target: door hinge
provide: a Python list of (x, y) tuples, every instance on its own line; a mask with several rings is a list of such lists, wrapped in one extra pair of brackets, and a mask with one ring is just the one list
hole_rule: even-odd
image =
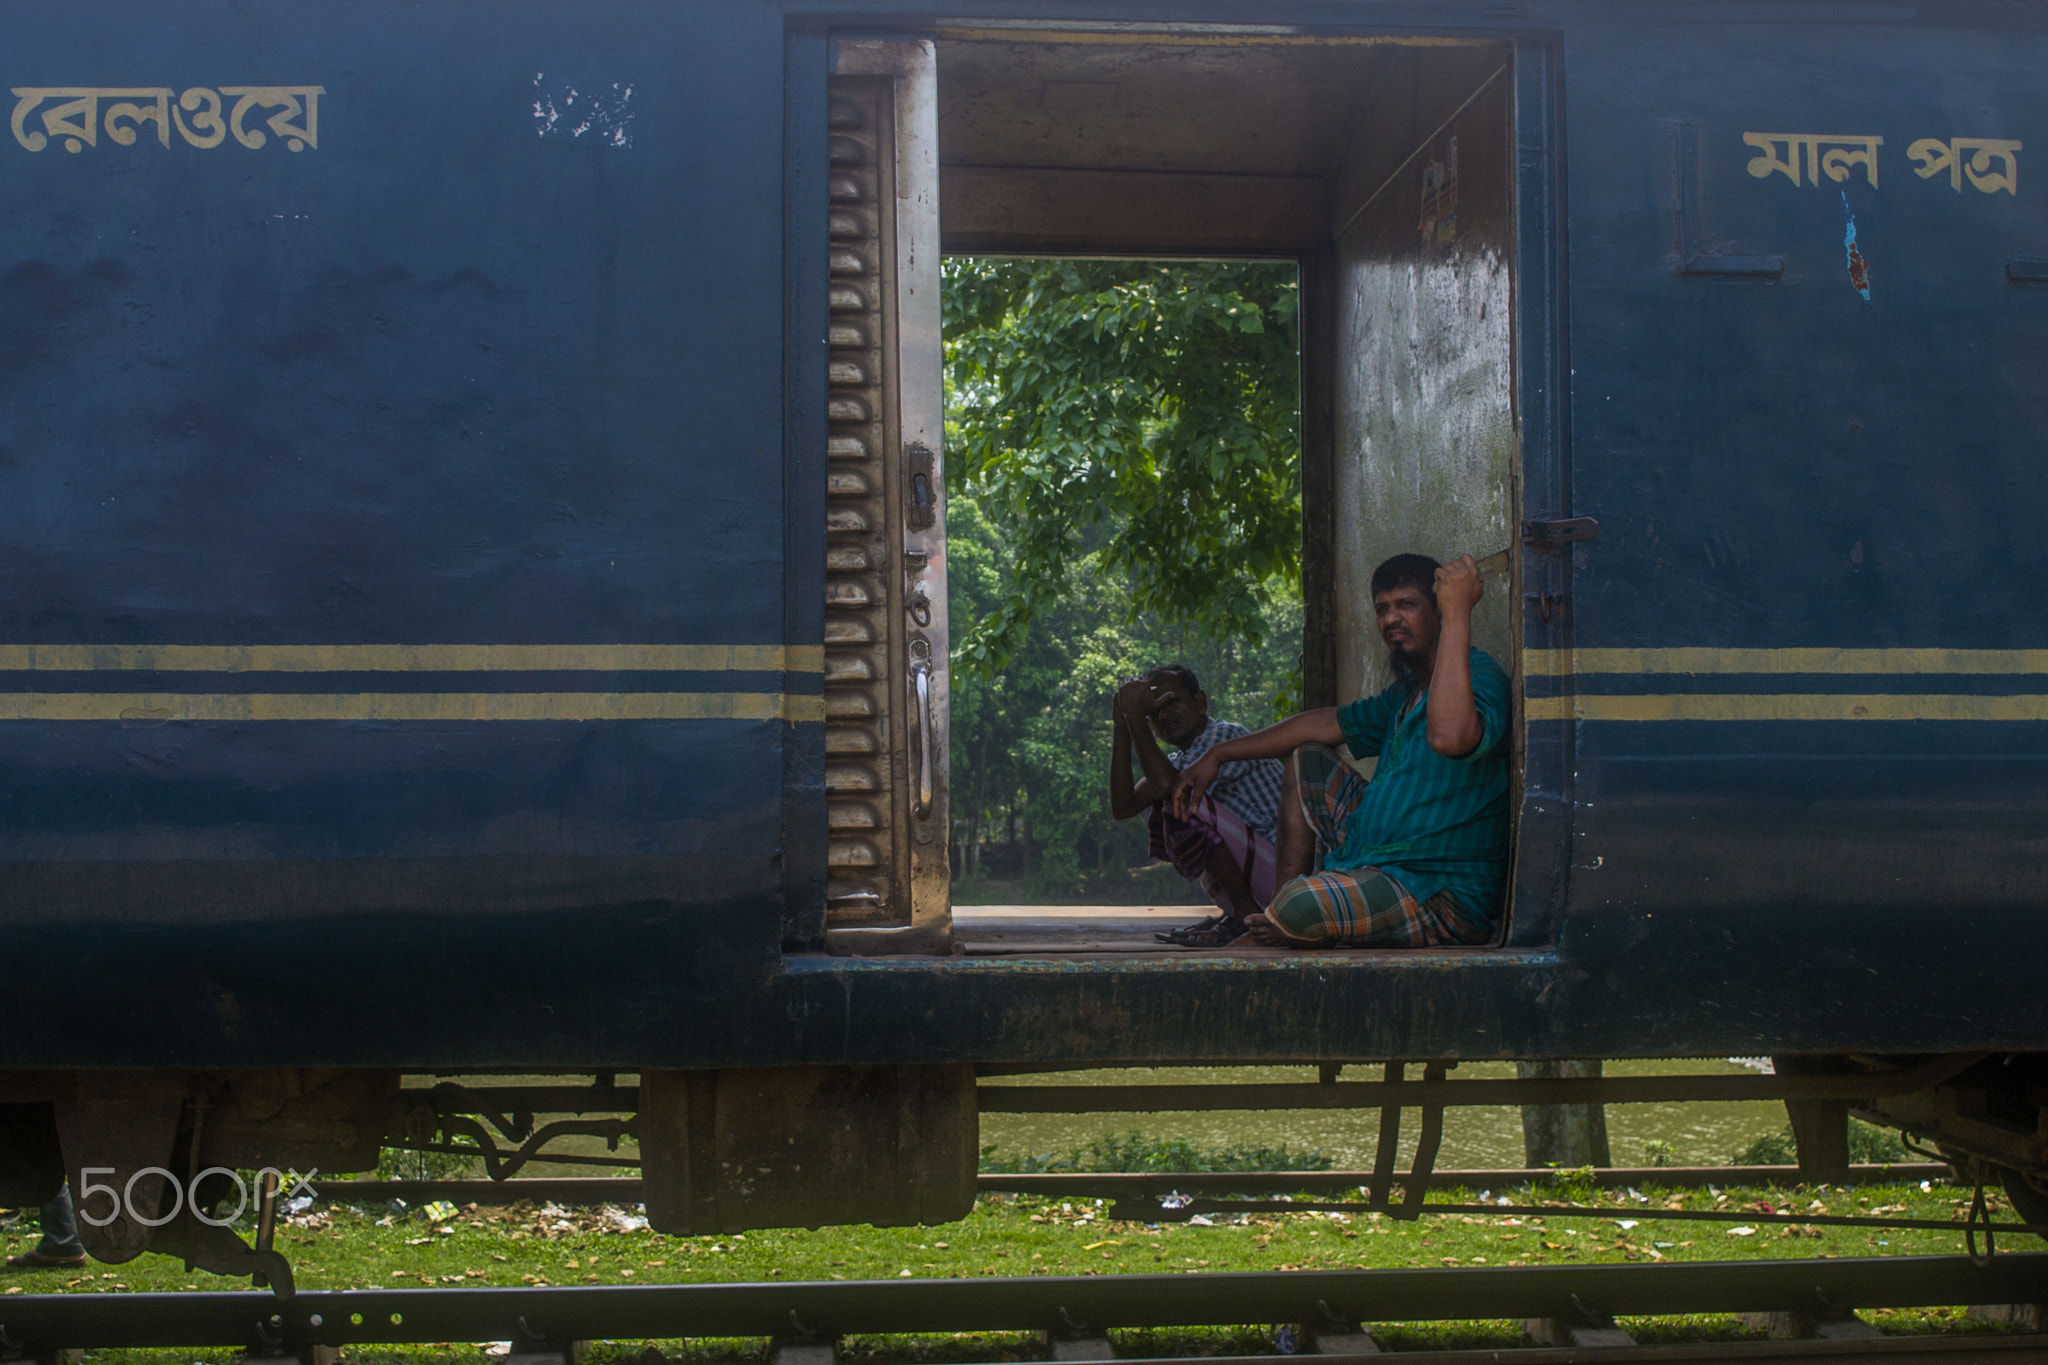
[(1565, 542), (1584, 541), (1596, 538), (1599, 532), (1599, 523), (1591, 517), (1573, 517), (1561, 519), (1533, 519), (1524, 521), (1522, 528), (1523, 543), (1536, 548), (1543, 548)]

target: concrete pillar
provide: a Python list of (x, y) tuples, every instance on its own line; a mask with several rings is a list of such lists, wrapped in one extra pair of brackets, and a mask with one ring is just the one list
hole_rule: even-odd
[(1876, 1326), (1860, 1318), (1852, 1311), (1841, 1310), (1814, 1314), (1794, 1312), (1751, 1313), (1741, 1315), (1742, 1324), (1750, 1330), (1759, 1331), (1774, 1339), (1867, 1340), (1882, 1338), (1883, 1332)]
[(778, 1339), (773, 1344), (774, 1365), (836, 1365), (836, 1338), (820, 1341), (798, 1341)]
[[(1783, 1101), (1793, 1130), (1800, 1176), (1806, 1182), (1842, 1184), (1849, 1180), (1848, 1102), (1844, 1100), (1789, 1100)], [(1825, 1056), (1777, 1055), (1772, 1058), (1775, 1074), (1790, 1076), (1839, 1074), (1842, 1068), (1840, 1060)]]
[(1580, 1350), (1634, 1346), (1637, 1342), (1610, 1317), (1603, 1317), (1596, 1321), (1575, 1322), (1564, 1319), (1528, 1319), (1523, 1322), (1524, 1331), (1536, 1345)]
[(515, 1343), (513, 1350), (504, 1357), (504, 1365), (580, 1365), (587, 1343), (578, 1341), (560, 1345), (537, 1342), (523, 1344)]
[(1311, 1340), (1315, 1354), (1346, 1356), (1381, 1354), (1385, 1353), (1370, 1329), (1362, 1325), (1356, 1325), (1342, 1331), (1319, 1331), (1304, 1334), (1304, 1339)]
[(1047, 1333), (1051, 1361), (1059, 1362), (1107, 1362), (1115, 1360), (1115, 1352), (1105, 1335), (1088, 1335), (1085, 1331), (1079, 1334)]
[[(1567, 1169), (1587, 1166), (1604, 1167), (1612, 1165), (1603, 1106), (1599, 1105), (1521, 1105), (1526, 1163), (1531, 1168), (1554, 1166)], [(1602, 1074), (1602, 1062), (1598, 1059), (1516, 1063), (1521, 1079), (1596, 1078)]]
[[(316, 1344), (307, 1344), (288, 1354), (252, 1352), (240, 1357), (240, 1365), (339, 1365), (339, 1348)], [(70, 1360), (39, 1362), (39, 1365), (77, 1365), (83, 1358), (82, 1352)]]

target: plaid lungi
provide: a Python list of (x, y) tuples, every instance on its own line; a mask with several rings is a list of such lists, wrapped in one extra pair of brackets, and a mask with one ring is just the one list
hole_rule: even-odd
[[(1265, 914), (1288, 938), (1305, 943), (1391, 947), (1410, 947), (1483, 943), (1492, 937), (1489, 927), (1471, 917), (1448, 890), (1419, 902), (1390, 873), (1367, 866), (1348, 870), (1315, 872), (1293, 879), (1279, 887)], [(1345, 821), (1363, 798), (1367, 782), (1328, 746), (1313, 744), (1300, 747), (1290, 761), (1304, 817), (1324, 850), (1335, 851), (1343, 845)]]
[(1252, 830), (1236, 812), (1206, 794), (1183, 821), (1170, 813), (1170, 798), (1152, 805), (1148, 819), (1149, 854), (1154, 858), (1170, 861), (1182, 875), (1200, 884), (1203, 890), (1222, 911), (1231, 912), (1232, 905), (1207, 868), (1211, 850), (1220, 846), (1242, 873), (1255, 901), (1263, 907), (1272, 900), (1275, 888), (1276, 860), (1274, 842)]

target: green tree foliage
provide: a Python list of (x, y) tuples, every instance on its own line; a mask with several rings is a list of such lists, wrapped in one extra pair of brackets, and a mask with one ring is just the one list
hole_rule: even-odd
[(1107, 810), (1110, 699), (1121, 680), (1158, 663), (1187, 662), (1202, 678), (1215, 714), (1256, 727), (1299, 707), (1300, 522), (1294, 269), (1270, 264), (954, 260), (946, 263), (949, 597), (953, 641), (952, 760), (958, 900), (975, 900), (983, 845), (1001, 845), (1034, 900), (1185, 898), (1187, 891), (1167, 868), (1134, 876), (1130, 866), (1145, 862), (1143, 821), (1113, 822)]
[(1264, 639), (1275, 602), (1299, 579), (1298, 294), (1293, 267), (1273, 264), (953, 259), (945, 264), (944, 318), (949, 397), (948, 489), (972, 492), (991, 521), (1002, 526), (1011, 555), (1011, 596), (954, 639), (955, 667), (991, 672), (1006, 665), (1037, 618), (1071, 591), (1079, 574), (1109, 575), (1126, 589), (1130, 611), (1202, 636)]
[[(1215, 714), (1256, 727), (1299, 708), (1299, 588), (1277, 590), (1263, 639), (1214, 638), (1145, 616), (1130, 620), (1129, 587), (1090, 561), (1064, 594), (1050, 601), (1003, 669), (986, 673), (964, 668), (953, 673), (951, 750), (954, 868), (963, 878), (956, 900), (981, 899), (982, 845), (1002, 845), (1015, 861), (997, 871), (1030, 884), (1021, 894), (1047, 901), (1185, 900), (1186, 888), (1168, 867), (1134, 877), (1131, 866), (1146, 861), (1143, 821), (1116, 822), (1108, 812), (1106, 783), (1111, 747), (1110, 701), (1121, 680), (1161, 663), (1185, 662), (1199, 673)], [(1015, 557), (1011, 537), (988, 520), (975, 496), (955, 492), (948, 504), (949, 612), (954, 631), (970, 631), (1015, 595)], [(987, 893), (1001, 900), (1021, 893), (1012, 886)]]

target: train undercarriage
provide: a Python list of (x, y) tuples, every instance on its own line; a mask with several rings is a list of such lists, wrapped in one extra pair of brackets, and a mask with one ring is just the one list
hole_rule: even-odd
[[(1815, 1182), (1848, 1180), (1848, 1117), (1903, 1131), (1908, 1145), (1948, 1163), (1966, 1183), (2003, 1186), (2019, 1216), (2048, 1236), (2048, 1055), (1961, 1053), (1924, 1057), (1778, 1056), (1775, 1075), (1456, 1080), (1449, 1062), (1383, 1065), (1379, 1080), (1343, 1080), (1346, 1062), (1323, 1062), (1316, 1084), (979, 1087), (971, 1065), (736, 1068), (579, 1076), (573, 1084), (420, 1083), (392, 1069), (0, 1073), (0, 1207), (39, 1205), (70, 1180), (86, 1250), (100, 1262), (123, 1263), (148, 1250), (291, 1293), (291, 1269), (268, 1238), (277, 1202), (321, 1179), (375, 1170), (384, 1148), (471, 1155), (494, 1180), (564, 1155), (550, 1145), (572, 1136), (638, 1143), (638, 1155), (576, 1156), (578, 1163), (640, 1167), (651, 1226), (674, 1235), (849, 1223), (938, 1224), (966, 1216), (975, 1197), (979, 1112), (1331, 1108), (1378, 1110), (1385, 1153), (1405, 1111), (1419, 1113), (1422, 1133), (1414, 1167), (1400, 1176), (1410, 1200), (1428, 1183), (1445, 1107), (1478, 1104), (1602, 1104), (1680, 1100), (1784, 1099), (1795, 1130), (1802, 1175)], [(252, 1198), (259, 1213), (254, 1247), (232, 1229)]]

